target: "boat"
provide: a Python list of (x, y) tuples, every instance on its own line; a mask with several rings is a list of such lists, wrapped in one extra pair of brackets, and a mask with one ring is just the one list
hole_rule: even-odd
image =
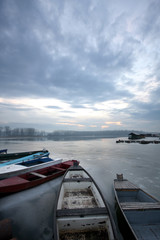
[(43, 153), (45, 152), (38, 152), (38, 153), (30, 155), (20, 158), (9, 161), (6, 161), (2, 163), (0, 163), (0, 168), (8, 165), (19, 163), (28, 161), (41, 158), (45, 157), (49, 155), (49, 152)]
[(78, 165), (69, 168), (65, 174), (61, 183), (55, 206), (54, 217), (54, 240), (79, 240), (83, 239), (87, 240), (91, 239), (93, 240), (102, 239), (113, 240), (117, 239), (117, 234), (115, 229), (115, 225), (108, 206), (105, 202), (103, 197), (97, 185), (87, 171)]
[(75, 160), (67, 160), (69, 161), (62, 162), (39, 170), (33, 171), (13, 177), (2, 180), (0, 180), (0, 195), (1, 197), (4, 196), (14, 193), (22, 191), (36, 186), (42, 184), (46, 182), (54, 179), (64, 174), (68, 168), (74, 164), (74, 163), (78, 161)]
[(26, 156), (35, 154), (41, 152), (46, 153), (49, 151), (44, 149), (40, 150), (33, 151), (21, 152), (11, 153), (7, 153), (7, 149), (2, 149), (4, 150), (0, 150), (0, 161), (8, 161), (24, 157)]
[(160, 240), (160, 202), (155, 198), (132, 183), (126, 179), (123, 178), (123, 174), (118, 174), (117, 177), (114, 181), (114, 187), (116, 202), (116, 209), (119, 226), (121, 232), (125, 240)]
[(3, 179), (15, 176), (26, 173), (32, 171), (33, 171), (44, 168), (45, 167), (51, 166), (62, 162), (62, 159), (52, 159), (48, 157), (42, 157), (44, 158), (40, 158), (32, 160), (22, 162), (8, 165), (6, 166), (0, 167), (0, 179)]
[(2, 154), (7, 154), (7, 149), (1, 149), (0, 152), (0, 158)]

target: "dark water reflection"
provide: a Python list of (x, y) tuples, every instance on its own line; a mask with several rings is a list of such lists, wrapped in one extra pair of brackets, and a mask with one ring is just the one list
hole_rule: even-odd
[[(35, 150), (45, 148), (49, 150), (51, 157), (60, 157), (65, 160), (72, 159), (76, 159), (80, 161), (82, 166), (90, 173), (97, 183), (101, 190), (106, 200), (109, 204), (116, 222), (116, 218), (114, 210), (114, 203), (113, 180), (115, 177), (116, 173), (123, 173), (125, 177), (160, 199), (160, 186), (159, 182), (160, 178), (160, 145), (152, 144), (147, 145), (133, 144), (116, 144), (116, 139), (94, 139), (96, 140), (80, 141), (4, 141), (6, 142), (0, 141), (0, 149), (7, 148), (9, 152), (13, 152)], [(0, 199), (0, 219), (7, 217), (11, 218), (13, 222), (15, 236), (20, 240), (51, 240), (52, 236), (53, 216), (54, 202), (61, 178), (58, 178), (35, 188), (28, 190)]]

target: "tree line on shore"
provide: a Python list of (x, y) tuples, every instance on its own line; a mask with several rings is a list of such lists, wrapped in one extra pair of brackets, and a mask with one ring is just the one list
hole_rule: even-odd
[(0, 137), (39, 137), (56, 138), (75, 137), (89, 137), (93, 138), (100, 137), (128, 137), (128, 134), (132, 131), (126, 130), (113, 130), (89, 131), (81, 131), (63, 130), (58, 130), (48, 133), (44, 131), (40, 131), (35, 129), (36, 128), (16, 128), (12, 129), (8, 126), (4, 126), (6, 127), (0, 127)]
[(16, 128), (12, 129), (8, 126), (4, 126), (6, 127), (0, 127), (0, 137), (32, 137), (45, 136), (45, 131), (39, 131), (34, 128)]

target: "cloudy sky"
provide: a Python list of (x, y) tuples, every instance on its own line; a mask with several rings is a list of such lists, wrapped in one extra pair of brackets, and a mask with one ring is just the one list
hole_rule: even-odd
[(151, 131), (160, 131), (160, 0), (26, 0), (0, 0), (0, 125), (21, 126), (30, 126), (40, 129), (50, 131), (58, 129), (75, 130), (107, 130), (128, 129)]

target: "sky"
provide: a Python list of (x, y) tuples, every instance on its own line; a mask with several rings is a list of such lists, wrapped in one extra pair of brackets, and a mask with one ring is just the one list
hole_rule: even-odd
[(0, 0), (0, 126), (23, 127), (32, 127), (46, 131), (63, 130), (89, 130), (93, 131), (100, 130), (127, 130), (132, 129), (141, 131), (160, 132), (160, 4), (160, 0), (40, 0)]

